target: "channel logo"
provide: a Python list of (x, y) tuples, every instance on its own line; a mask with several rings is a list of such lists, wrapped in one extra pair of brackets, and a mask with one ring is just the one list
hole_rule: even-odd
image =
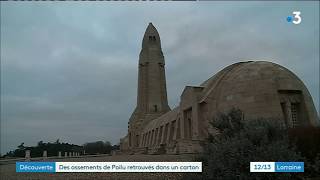
[(290, 16), (289, 16), (286, 18), (287, 22), (292, 23), (296, 25), (300, 24), (302, 20), (301, 16), (301, 12), (299, 11), (293, 11), (292, 14), (294, 15)]

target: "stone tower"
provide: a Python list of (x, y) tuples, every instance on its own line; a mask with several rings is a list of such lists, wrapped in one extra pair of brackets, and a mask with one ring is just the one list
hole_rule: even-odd
[(160, 37), (156, 29), (151, 22), (149, 23), (144, 35), (142, 43), (142, 48), (139, 57), (138, 85), (137, 100), (137, 104), (136, 108), (131, 117), (129, 121), (129, 147), (140, 147), (140, 135), (141, 131), (145, 125), (153, 119), (158, 117), (167, 112), (171, 110), (168, 104), (166, 87), (165, 68), (164, 69), (165, 63), (163, 53), (162, 53)]

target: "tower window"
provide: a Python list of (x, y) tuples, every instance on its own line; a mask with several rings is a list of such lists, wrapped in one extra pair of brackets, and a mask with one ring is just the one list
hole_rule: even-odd
[(155, 36), (149, 36), (149, 41), (151, 42), (155, 42), (156, 40)]
[(154, 111), (157, 112), (158, 111), (157, 106), (158, 105), (154, 105)]

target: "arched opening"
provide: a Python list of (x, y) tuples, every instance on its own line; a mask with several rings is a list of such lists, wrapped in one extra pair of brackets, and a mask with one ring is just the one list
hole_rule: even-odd
[(192, 137), (192, 108), (190, 108), (184, 111), (184, 138), (191, 139)]
[(302, 92), (301, 91), (293, 90), (279, 90), (280, 105), (281, 105), (283, 115), (284, 119), (284, 123), (286, 127), (293, 128), (306, 124), (308, 121), (307, 122), (308, 117), (306, 113), (302, 113), (305, 112), (303, 104)]

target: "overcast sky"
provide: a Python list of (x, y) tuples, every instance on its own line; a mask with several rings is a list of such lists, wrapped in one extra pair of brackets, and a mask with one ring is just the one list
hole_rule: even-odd
[[(168, 97), (171, 108), (177, 105), (182, 91), (186, 85), (198, 85), (225, 67), (236, 62), (250, 60), (265, 60), (275, 62), (288, 68), (301, 78), (309, 90), (319, 111), (319, 2), (290, 2), (93, 2), (18, 2), (1, 2), (1, 154), (14, 149), (22, 142), (30, 146), (41, 140), (45, 142), (59, 140), (65, 142), (80, 144), (91, 141), (106, 140), (116, 143), (126, 134), (128, 120), (136, 104), (137, 77), (138, 57), (144, 32), (149, 22), (153, 22), (160, 34), (163, 52), (165, 56)], [(302, 22), (299, 26), (286, 22), (286, 17), (296, 10), (301, 11)]]

